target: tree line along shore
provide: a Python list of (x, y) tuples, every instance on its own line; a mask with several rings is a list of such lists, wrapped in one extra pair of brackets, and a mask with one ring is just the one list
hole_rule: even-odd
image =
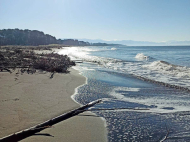
[(23, 30), (19, 29), (15, 28), (17, 29), (4, 29), (0, 30), (0, 46), (7, 45), (14, 45), (35, 46), (44, 45), (55, 44), (59, 44), (67, 46), (107, 46), (112, 45), (114, 44), (98, 43), (91, 43), (83, 41), (80, 41), (76, 39), (57, 39), (53, 36), (48, 34), (44, 34), (44, 32), (36, 30), (29, 30), (27, 29)]

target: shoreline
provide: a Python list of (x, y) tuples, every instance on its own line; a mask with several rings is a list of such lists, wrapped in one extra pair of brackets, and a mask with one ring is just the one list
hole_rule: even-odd
[[(79, 75), (83, 76), (85, 78), (85, 83), (75, 88), (75, 92), (72, 96), (71, 94), (71, 98), (73, 101), (81, 106), (83, 105), (81, 104), (74, 99), (76, 98), (74, 98), (77, 93), (78, 89), (79, 88), (83, 86), (88, 83), (87, 79), (88, 81), (88, 78), (82, 75), (82, 73), (78, 70), (76, 69), (78, 68), (72, 67), (71, 68), (77, 71), (78, 73), (79, 71)], [(107, 127), (106, 120), (104, 117), (98, 117), (103, 121), (105, 129), (106, 130), (104, 130), (106, 135), (105, 136), (105, 141), (103, 142), (108, 142), (107, 136), (108, 132), (106, 128)], [(88, 112), (83, 112), (89, 115), (92, 114), (90, 115), (98, 116), (96, 114), (90, 111), (86, 111)]]
[[(56, 73), (53, 79), (49, 79), (50, 73), (37, 73), (32, 75), (24, 73), (25, 74), (16, 76), (15, 71), (11, 74), (6, 72), (1, 72), (0, 75), (1, 83), (0, 90), (0, 98), (1, 102), (0, 107), (1, 107), (0, 114), (2, 116), (0, 119), (0, 138), (8, 135), (30, 127), (52, 118), (75, 108), (79, 107), (79, 105), (71, 99), (71, 97), (79, 86), (85, 83), (85, 77), (79, 74), (79, 72), (74, 69), (70, 69), (71, 72), (68, 74), (60, 74)], [(90, 113), (86, 111), (84, 114), (68, 119), (57, 124), (38, 133), (38, 135), (34, 135), (21, 141), (26, 142), (43, 141), (47, 142), (52, 141), (66, 141), (70, 142), (81, 141), (87, 142), (90, 141), (94, 142), (99, 141), (107, 141), (107, 132), (104, 126), (104, 122), (99, 118), (90, 116), (86, 117), (85, 115)], [(45, 133), (49, 135), (49, 136), (42, 135)]]

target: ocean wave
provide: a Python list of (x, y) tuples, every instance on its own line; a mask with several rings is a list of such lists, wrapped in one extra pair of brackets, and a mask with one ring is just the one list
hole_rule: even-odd
[(124, 73), (130, 74), (133, 76), (145, 81), (151, 82), (166, 86), (167, 87), (174, 88), (182, 90), (190, 91), (190, 69), (186, 67), (174, 65), (168, 63), (164, 61), (156, 61), (149, 63), (151, 62), (146, 63), (142, 62), (128, 62), (111, 59), (105, 62), (104, 60), (104, 67), (111, 69)]
[[(69, 48), (63, 48), (60, 52), (59, 50), (59, 54), (63, 54), (67, 55), (73, 59), (79, 59), (87, 62), (91, 62), (96, 63), (105, 67), (106, 67), (110, 68), (108, 67), (112, 64), (116, 64), (115, 65), (118, 63), (123, 62), (120, 60), (110, 58), (106, 58), (102, 57), (93, 56), (89, 53), (92, 51), (101, 51), (99, 50), (86, 48), (84, 47), (71, 47)], [(103, 48), (101, 49), (104, 50), (110, 50), (112, 49)]]
[(111, 50), (117, 50), (117, 48), (111, 48)]
[(151, 70), (156, 71), (160, 73), (167, 74), (175, 76), (182, 78), (189, 78), (190, 76), (190, 68), (188, 68), (184, 66), (180, 66), (174, 65), (164, 61), (155, 61), (151, 63), (146, 65), (142, 65), (143, 68), (147, 68)]
[[(148, 108), (148, 110), (141, 110), (139, 111), (144, 111), (160, 113), (166, 113), (184, 111), (188, 111), (187, 105), (188, 107), (189, 105), (189, 100), (183, 100), (185, 99), (178, 97), (180, 96), (171, 95), (172, 97), (172, 99), (168, 99), (168, 97), (166, 96), (158, 96), (146, 97), (144, 96), (142, 97), (140, 90), (144, 88), (138, 88), (120, 87), (116, 87), (111, 90), (109, 94), (114, 97), (114, 99), (132, 103), (136, 103), (137, 107), (139, 103), (139, 105), (145, 105), (142, 107)], [(135, 92), (139, 93), (139, 95), (129, 95)], [(148, 89), (147, 87), (146, 89)], [(150, 87), (149, 89), (151, 89)]]
[(146, 56), (142, 53), (138, 53), (135, 57), (136, 59), (141, 60), (148, 60), (149, 58), (149, 56)]
[(110, 60), (110, 61), (106, 63), (105, 67), (113, 69), (117, 71), (120, 71), (124, 73), (130, 74), (133, 76), (146, 81), (155, 83), (166, 86), (172, 88), (174, 88), (182, 90), (190, 91), (190, 68), (183, 66), (174, 65), (164, 61), (143, 62), (127, 62), (121, 61), (115, 60), (117, 61)]
[(127, 94), (131, 92), (137, 92), (141, 89), (140, 88), (136, 88), (126, 87), (117, 87), (113, 89), (109, 94), (115, 98), (120, 100), (134, 102), (133, 99), (131, 99), (129, 100), (126, 96), (119, 92), (123, 91), (121, 92), (125, 92), (125, 94)]
[(99, 60), (99, 58), (95, 56), (93, 57), (89, 55), (91, 51), (98, 51), (98, 50), (85, 47), (66, 47), (64, 48), (58, 52), (58, 54), (67, 55), (72, 59), (79, 59), (88, 61), (97, 62), (95, 61)]
[[(71, 47), (69, 48), (65, 48), (58, 53), (60, 54), (64, 54), (68, 55), (72, 59), (79, 59), (88, 62), (96, 63), (106, 68), (107, 68), (124, 73), (130, 74), (140, 79), (162, 84), (169, 87), (181, 89), (187, 88), (187, 90), (190, 90), (190, 68), (188, 68), (184, 66), (180, 66), (174, 65), (164, 61), (153, 61), (149, 60), (148, 62), (132, 62), (111, 58), (107, 58), (95, 56), (91, 56), (91, 52), (99, 50), (94, 49), (90, 49), (86, 47)], [(153, 58), (149, 56), (145, 56), (143, 53), (139, 53), (134, 57), (139, 59), (141, 58), (145, 60)], [(106, 49), (102, 49), (104, 50), (108, 50), (107, 47)]]

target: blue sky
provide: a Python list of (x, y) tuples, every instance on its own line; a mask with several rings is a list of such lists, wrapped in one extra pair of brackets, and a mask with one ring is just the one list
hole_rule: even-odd
[(36, 30), (43, 31), (43, 32), (54, 36), (57, 38), (80, 38), (114, 40), (126, 40), (149, 41), (160, 42), (162, 41), (177, 40), (181, 41), (186, 40), (190, 40), (190, 0), (0, 0), (0, 29), (14, 28)]

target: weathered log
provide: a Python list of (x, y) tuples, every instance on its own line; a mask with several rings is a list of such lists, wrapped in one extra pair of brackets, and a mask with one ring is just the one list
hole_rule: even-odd
[(50, 79), (52, 79), (55, 73), (56, 72), (53, 72), (50, 77)]
[(90, 109), (87, 111), (98, 111), (107, 110), (107, 111), (111, 110), (115, 111), (113, 110), (151, 110), (148, 108), (110, 108), (112, 109), (106, 108), (102, 108), (104, 109)]
[(7, 68), (1, 68), (0, 66), (0, 69), (1, 71), (6, 70), (7, 72), (12, 73), (11, 70), (10, 70)]
[(40, 124), (30, 128), (7, 136), (0, 139), (0, 142), (16, 142), (26, 138), (30, 136), (47, 128), (51, 127), (51, 126), (67, 119), (74, 116), (79, 114), (85, 111), (86, 111), (86, 109), (95, 105), (96, 104), (101, 102), (101, 100), (97, 100), (92, 102), (91, 102), (83, 106), (73, 110), (67, 113), (65, 113), (52, 119), (51, 119)]
[(83, 60), (71, 60), (74, 61), (76, 63), (83, 63)]
[[(29, 68), (31, 66), (6, 66), (6, 68)], [(0, 68), (4, 68), (2, 67), (0, 67)]]
[(167, 140), (169, 133), (169, 129), (167, 128), (167, 124), (166, 127), (167, 132), (164, 138), (159, 141), (161, 142), (165, 142), (163, 141)]

